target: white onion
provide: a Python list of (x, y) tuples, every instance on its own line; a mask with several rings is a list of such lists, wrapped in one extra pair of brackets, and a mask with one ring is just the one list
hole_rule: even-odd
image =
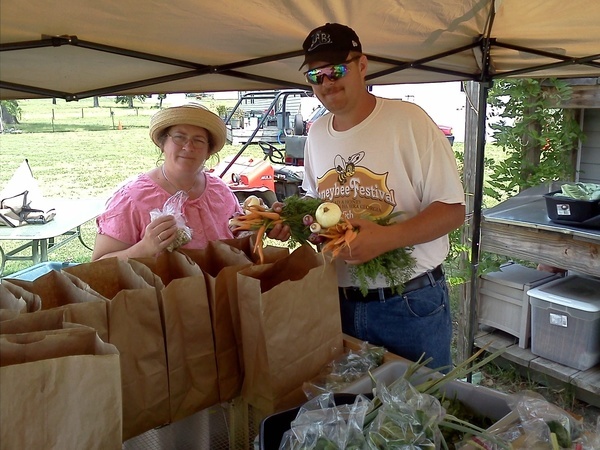
[(322, 227), (321, 226), (318, 222), (313, 222), (310, 226), (309, 228), (312, 233), (318, 233), (320, 232)]
[(315, 216), (316, 221), (320, 224), (322, 228), (328, 228), (334, 226), (339, 223), (342, 215), (342, 212), (340, 208), (337, 204), (330, 202), (325, 202), (320, 204), (316, 211)]
[(257, 196), (251, 195), (244, 200), (243, 204), (243, 208), (245, 209), (251, 206), (258, 206), (262, 205), (260, 200)]

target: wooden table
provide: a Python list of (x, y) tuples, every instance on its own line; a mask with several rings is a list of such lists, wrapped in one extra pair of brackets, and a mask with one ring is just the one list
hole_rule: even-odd
[[(53, 205), (56, 211), (54, 219), (45, 224), (26, 225), (13, 228), (5, 226), (0, 226), (0, 241), (25, 241), (25, 243), (12, 250), (5, 252), (0, 244), (0, 275), (2, 275), (6, 261), (13, 260), (21, 260), (30, 261), (34, 264), (47, 261), (50, 252), (59, 248), (76, 238), (86, 247), (91, 248), (82, 240), (80, 227), (85, 223), (96, 218), (104, 209), (106, 199), (94, 198), (87, 199), (48, 199), (48, 204)], [(30, 249), (30, 255), (18, 255), (22, 252)]]
[(551, 222), (547, 215), (546, 203), (543, 194), (560, 189), (560, 184), (554, 183), (528, 189), (493, 208), (484, 211), (481, 226), (481, 249), (485, 251), (574, 271), (594, 276), (600, 276), (600, 230), (562, 225)]

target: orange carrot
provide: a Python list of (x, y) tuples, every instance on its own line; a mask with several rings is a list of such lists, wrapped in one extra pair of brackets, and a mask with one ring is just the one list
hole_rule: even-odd
[(256, 214), (263, 218), (266, 218), (272, 220), (278, 220), (280, 219), (280, 215), (279, 214), (275, 212), (261, 211), (256, 211)]
[(262, 238), (258, 235), (256, 237), (256, 242), (254, 248), (254, 253), (258, 255), (260, 264), (263, 264), (264, 261), (263, 246)]
[(236, 225), (236, 227), (232, 229), (233, 232), (244, 231), (248, 231), (252, 229), (252, 227), (246, 224), (242, 224), (240, 225)]
[(263, 244), (263, 239), (266, 228), (266, 224), (264, 224), (257, 230), (256, 240), (254, 248), (254, 252), (258, 253), (260, 263), (262, 264), (264, 263)]
[(350, 244), (356, 237), (358, 233), (356, 229), (346, 220), (345, 221), (325, 230), (318, 234), (327, 240), (321, 249), (323, 253), (330, 252), (333, 258), (337, 258), (344, 248), (350, 248)]
[(347, 245), (348, 245), (354, 240), (357, 235), (357, 233), (351, 228), (350, 228), (346, 230), (345, 235), (345, 240)]

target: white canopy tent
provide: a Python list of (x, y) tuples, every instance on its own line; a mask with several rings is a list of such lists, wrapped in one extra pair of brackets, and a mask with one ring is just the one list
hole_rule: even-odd
[[(327, 22), (337, 22), (349, 25), (356, 31), (369, 58), (369, 82), (378, 85), (466, 80), (480, 82), (478, 130), (484, 130), (487, 88), (494, 78), (515, 77), (600, 77), (600, 2), (585, 0), (453, 0), (437, 1), (415, 0), (232, 0), (211, 1), (185, 0), (64, 0), (60, 2), (3, 0), (0, 4), (0, 99), (13, 99), (51, 97), (76, 100), (92, 96), (186, 92), (242, 91), (281, 88), (308, 88), (299, 69), (302, 61), (301, 44), (310, 30)], [(483, 178), (485, 132), (478, 132), (474, 167), (475, 179), (472, 237), (472, 264), (478, 261)]]
[(390, 84), (463, 80), (485, 80), (501, 76), (570, 77), (597, 76), (600, 71), (600, 3), (586, 0), (450, 0), (442, 1), (402, 0), (379, 0), (375, 2), (359, 0), (223, 0), (216, 2), (192, 0), (102, 0), (64, 0), (60, 2), (3, 0), (0, 6), (0, 98), (56, 97), (71, 100), (100, 95), (251, 90), (306, 86), (299, 69), (301, 62), (301, 43), (311, 29), (326, 22), (338, 22), (350, 25), (358, 34), (371, 61), (369, 79), (373, 84)]

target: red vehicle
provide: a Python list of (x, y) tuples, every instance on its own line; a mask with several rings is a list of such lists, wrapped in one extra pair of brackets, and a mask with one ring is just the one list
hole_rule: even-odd
[(453, 131), (452, 127), (443, 125), (437, 125), (440, 129), (448, 139), (451, 146), (453, 145), (454, 139)]

